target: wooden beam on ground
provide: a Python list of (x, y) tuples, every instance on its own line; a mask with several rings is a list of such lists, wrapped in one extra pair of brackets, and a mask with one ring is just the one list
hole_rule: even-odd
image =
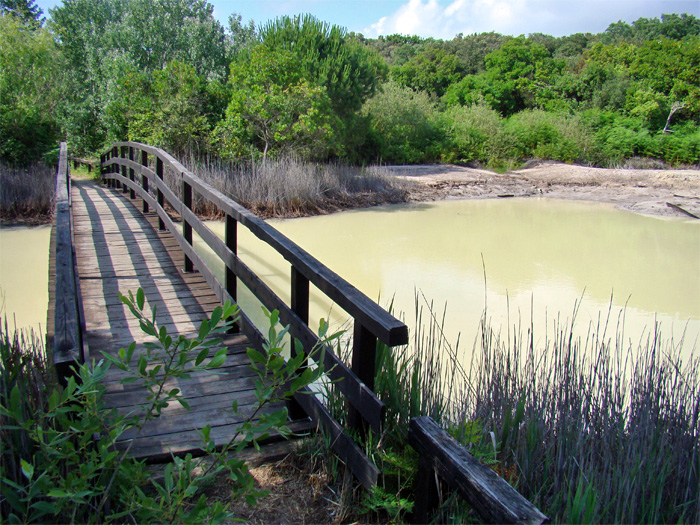
[(491, 523), (507, 523), (542, 524), (549, 519), (494, 471), (476, 459), (450, 435), (429, 417), (418, 417), (410, 421), (408, 438), (411, 445), (421, 456), (423, 469), (418, 474), (418, 479), (423, 485), (416, 493), (416, 507), (414, 516), (417, 523), (427, 523), (437, 505), (436, 475), (457, 491), (474, 509), (484, 521)]

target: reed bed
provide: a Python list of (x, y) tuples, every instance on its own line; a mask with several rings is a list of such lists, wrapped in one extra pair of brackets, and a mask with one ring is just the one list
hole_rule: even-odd
[(27, 167), (16, 167), (0, 162), (0, 220), (7, 221), (17, 221), (37, 223), (43, 223), (50, 222), (53, 214), (55, 187), (55, 171), (50, 167), (43, 164), (34, 164)]
[[(9, 407), (16, 402), (16, 411), (24, 415), (24, 420), (29, 420), (45, 408), (50, 390), (56, 381), (52, 369), (49, 365), (43, 343), (32, 331), (27, 332), (8, 329), (7, 319), (3, 320), (0, 315), (0, 406)], [(0, 415), (0, 478), (21, 486), (25, 481), (19, 459), (29, 460), (35, 451), (26, 430), (14, 428), (9, 424), (10, 419), (4, 412)], [(4, 497), (0, 496), (0, 516), (9, 516), (11, 507)]]
[[(546, 514), (557, 522), (700, 523), (700, 361), (696, 352), (698, 343), (665, 339), (658, 326), (651, 326), (645, 337), (635, 342), (624, 339), (624, 313), (619, 319), (604, 318), (589, 326), (585, 336), (575, 336), (577, 306), (570, 319), (552, 318), (543, 344), (537, 345), (532, 323), (515, 322), (502, 331), (492, 326), (485, 311), (469, 364), (464, 363), (457, 344), (452, 346), (442, 334), (444, 318), (422, 296), (416, 300), (416, 327), (409, 347), (391, 351), (385, 348), (379, 352), (376, 391), (388, 407), (388, 428), (401, 439), (411, 416), (430, 415), (475, 452), (494, 464), (494, 468)], [(689, 357), (680, 356), (684, 344), (693, 347)]]
[[(290, 217), (312, 215), (344, 208), (405, 201), (407, 190), (407, 183), (384, 174), (373, 168), (354, 167), (340, 163), (321, 164), (304, 161), (294, 157), (232, 163), (216, 159), (197, 160), (191, 157), (183, 163), (206, 182), (262, 217)], [(196, 213), (205, 216), (215, 216), (219, 212), (202, 199), (195, 197), (193, 207)]]

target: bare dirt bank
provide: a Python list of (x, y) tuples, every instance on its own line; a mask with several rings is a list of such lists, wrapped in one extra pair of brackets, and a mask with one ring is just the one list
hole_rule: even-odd
[(447, 199), (490, 198), (509, 196), (525, 197), (534, 196), (613, 203), (619, 208), (639, 213), (653, 215), (687, 217), (683, 212), (666, 204), (670, 203), (700, 217), (700, 169), (675, 170), (602, 169), (547, 162), (536, 166), (501, 174), (485, 170), (448, 165), (390, 166), (383, 168), (387, 173), (412, 182), (408, 191), (408, 199), (412, 201), (425, 201)]

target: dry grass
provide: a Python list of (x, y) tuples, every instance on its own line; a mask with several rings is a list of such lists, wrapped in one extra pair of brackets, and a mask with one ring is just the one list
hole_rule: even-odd
[(0, 163), (0, 220), (6, 221), (27, 222), (36, 224), (50, 222), (53, 214), (55, 187), (55, 171), (50, 167), (43, 164), (34, 164), (26, 168), (19, 168)]
[[(311, 215), (347, 208), (406, 201), (408, 183), (384, 174), (377, 169), (352, 167), (341, 163), (323, 164), (312, 163), (289, 157), (259, 163), (255, 161), (244, 163), (226, 163), (217, 159), (202, 162), (190, 159), (184, 164), (205, 181), (262, 217), (291, 217)], [(207, 203), (195, 197), (194, 207), (196, 212), (205, 216), (216, 215), (217, 211)]]

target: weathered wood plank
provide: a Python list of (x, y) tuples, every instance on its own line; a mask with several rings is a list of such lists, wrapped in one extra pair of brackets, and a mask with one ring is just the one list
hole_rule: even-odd
[[(449, 434), (429, 417), (418, 417), (410, 421), (408, 438), (411, 445), (432, 467), (440, 477), (458, 492), (484, 520), (490, 523), (513, 523), (540, 524), (548, 521), (547, 517), (521, 495), (494, 471), (476, 459)], [(432, 505), (425, 505), (422, 510), (425, 514), (416, 516), (417, 523), (429, 522), (429, 515)], [(431, 491), (426, 487), (422, 487), (423, 492), (415, 494), (418, 501)], [(431, 472), (419, 472), (419, 478), (431, 480)]]
[(84, 361), (83, 353), (78, 292), (76, 281), (72, 238), (70, 182), (68, 169), (67, 148), (66, 143), (61, 143), (56, 183), (55, 228), (55, 256), (54, 260), (55, 270), (54, 322), (53, 354), (52, 359), (62, 383), (70, 373), (70, 368)]

